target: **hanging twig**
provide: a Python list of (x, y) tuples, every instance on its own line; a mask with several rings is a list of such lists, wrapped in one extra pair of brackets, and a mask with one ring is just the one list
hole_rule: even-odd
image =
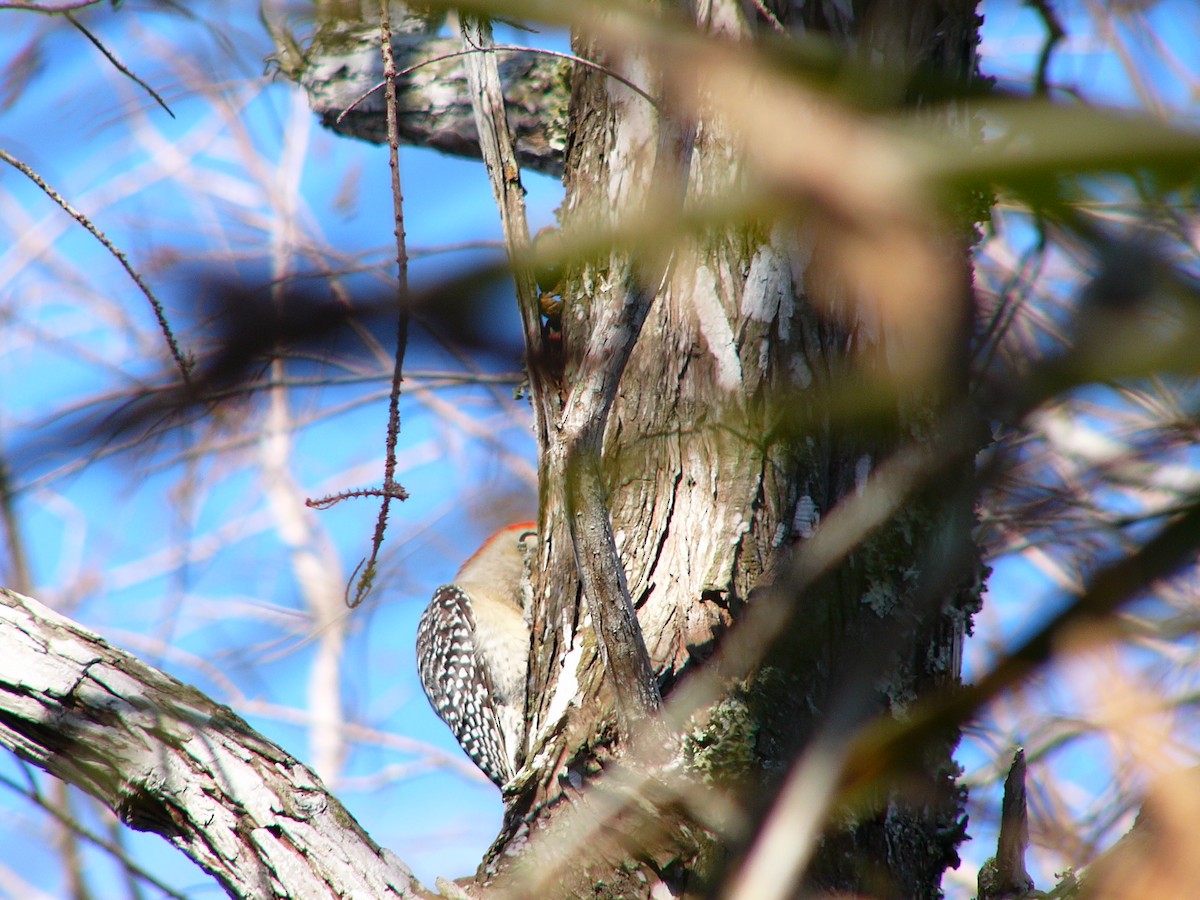
[(176, 118), (173, 112), (159, 94), (148, 84), (130, 70), (89, 30), (68, 12), (64, 12), (65, 18), (89, 40), (109, 61), (115, 68), (145, 90), (172, 118)]
[(371, 554), (363, 567), (352, 598), (348, 597), (348, 606), (357, 607), (369, 593), (375, 577), (378, 555), (384, 539), (390, 503), (393, 499), (406, 500), (409, 494), (394, 479), (396, 464), (396, 449), (400, 427), (399, 400), (403, 378), (403, 364), (407, 345), (409, 320), (408, 303), (408, 261), (403, 213), (403, 198), (399, 165), (399, 147), (397, 122), (396, 69), (392, 50), (389, 5), (388, 0), (380, 0), (381, 16), (381, 50), (384, 63), (387, 128), (394, 214), (394, 231), (396, 242), (398, 322), (396, 355), (389, 400), (385, 469), (380, 510), (373, 537)]
[(1039, 55), (1034, 90), (1038, 96), (1046, 96), (1049, 92), (1049, 69), (1055, 47), (1065, 38), (1066, 33), (1057, 14), (1049, 0), (1025, 0), (1025, 5), (1033, 9), (1043, 21), (1047, 34)]

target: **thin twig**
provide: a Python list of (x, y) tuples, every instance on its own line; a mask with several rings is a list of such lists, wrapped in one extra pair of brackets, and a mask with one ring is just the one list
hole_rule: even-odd
[(64, 17), (89, 40), (109, 61), (116, 69), (129, 78), (145, 90), (172, 118), (176, 118), (161, 96), (147, 83), (140, 78), (119, 61), (97, 37), (67, 11)]
[[(662, 109), (658, 101), (646, 91), (630, 80), (606, 66), (572, 54), (540, 48), (515, 45), (495, 45), (486, 49), (488, 51), (538, 54), (566, 60), (600, 72), (624, 85), (642, 97), (657, 111), (661, 113)], [(484, 52), (485, 48), (473, 47), (465, 49), (441, 54), (422, 61), (397, 72), (394, 77), (402, 78), (422, 68), (446, 60)], [(341, 112), (335, 121), (339, 125), (344, 117), (386, 84), (386, 78), (367, 91)]]
[(58, 827), (53, 837), (63, 873), (64, 886), (69, 897), (84, 900), (91, 897), (87, 874), (82, 859), (79, 836), (65, 821), (78, 819), (72, 806), (71, 786), (64, 781), (56, 780), (50, 786), (50, 798), (49, 803), (62, 812), (64, 818), (57, 822)]
[(0, 528), (3, 532), (5, 551), (8, 563), (8, 573), (6, 577), (6, 584), (10, 589), (27, 594), (33, 592), (33, 580), (26, 546), (23, 540), (15, 502), (15, 493), (8, 463), (4, 457), (0, 456)]
[(94, 834), (72, 817), (64, 814), (36, 792), (28, 791), (19, 784), (4, 775), (0, 775), (0, 783), (26, 798), (84, 839), (108, 853), (121, 864), (124, 869), (162, 892), (167, 896), (181, 900), (188, 900), (187, 896), (177, 892), (133, 861), (121, 848), (101, 837)]
[(407, 494), (399, 494), (380, 488), (364, 488), (347, 490), (316, 499), (307, 499), (304, 504), (311, 509), (327, 509), (345, 500), (369, 498), (373, 497), (382, 498), (386, 501), (393, 499), (406, 499)]
[(371, 553), (358, 580), (353, 598), (347, 598), (350, 608), (358, 606), (369, 593), (375, 577), (377, 560), (385, 535), (390, 504), (393, 499), (407, 500), (407, 492), (394, 479), (396, 467), (396, 449), (400, 427), (399, 400), (403, 378), (403, 364), (407, 346), (409, 319), (408, 305), (408, 263), (403, 212), (403, 198), (400, 174), (395, 61), (392, 53), (389, 0), (380, 0), (381, 16), (381, 50), (384, 63), (387, 128), (394, 214), (394, 231), (396, 242), (398, 320), (396, 356), (389, 399), (389, 413), (387, 431), (385, 469), (380, 510), (373, 537)]
[(184, 357), (168, 322), (163, 306), (129, 262), (127, 257), (81, 212), (77, 210), (28, 165), (14, 157), (1, 147), (0, 158), (21, 172), (32, 181), (51, 199), (87, 230), (115, 257), (149, 301), (167, 344), (185, 385), (190, 385), (192, 362)]

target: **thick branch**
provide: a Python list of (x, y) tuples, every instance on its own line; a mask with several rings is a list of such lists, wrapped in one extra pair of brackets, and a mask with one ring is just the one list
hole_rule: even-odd
[[(364, 95), (383, 80), (377, 29), (369, 22), (328, 19), (321, 24), (308, 47), (302, 51), (279, 24), (272, 29), (282, 72), (305, 89), (311, 109), (335, 132), (377, 143), (386, 142), (386, 115), (382, 89), (363, 99)], [(436, 25), (413, 19), (417, 23), (405, 34), (405, 21), (394, 22), (393, 50), (398, 71), (410, 70), (397, 82), (398, 127), (401, 143), (432, 148), (449, 154), (480, 158), (481, 154), (468, 83), (465, 57), (456, 55), (462, 46), (456, 39), (436, 37)], [(520, 166), (554, 176), (561, 176), (566, 138), (566, 113), (571, 62), (549, 56), (513, 52), (500, 55), (498, 70)]]
[(620, 380), (650, 308), (655, 291), (639, 283), (633, 263), (620, 264), (625, 276), (615, 280), (617, 296), (604, 298), (595, 305), (598, 311), (586, 352), (565, 407), (560, 427), (568, 521), (581, 583), (606, 668), (612, 678), (616, 694), (619, 725), (624, 738), (632, 736), (660, 706), (661, 700), (646, 646), (635, 613), (615, 543), (601, 469), (601, 459), (604, 431)]
[(543, 365), (544, 351), (537, 286), (532, 263), (532, 250), (524, 203), (525, 191), (520, 178), (521, 156), (508, 114), (508, 102), (503, 92), (503, 81), (495, 54), (491, 52), (493, 40), (490, 24), (478, 17), (463, 14), (460, 23), (463, 46), (471, 52), (462, 58), (469, 87), (469, 98), (481, 150), (499, 212), (516, 291), (526, 350), (527, 370), (535, 401), (539, 446), (545, 446), (548, 430), (546, 398), (550, 388)]
[(0, 588), (0, 743), (31, 763), (95, 796), (131, 827), (160, 834), (218, 880), (231, 897), (242, 898), (343, 897), (416, 897), (422, 889), (399, 858), (375, 844), (311, 771), (257, 733), (231, 711), (190, 687), (124, 653), (34, 600)]

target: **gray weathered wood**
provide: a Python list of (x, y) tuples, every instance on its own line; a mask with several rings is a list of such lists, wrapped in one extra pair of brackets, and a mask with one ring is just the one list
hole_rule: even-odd
[[(318, 26), (305, 48), (295, 43), (281, 23), (272, 26), (280, 72), (305, 90), (310, 107), (326, 127), (345, 135), (376, 143), (386, 143), (386, 115), (382, 89), (362, 98), (384, 80), (376, 16), (342, 17), (342, 8), (328, 4), (318, 14)], [(398, 8), (393, 14), (393, 50), (398, 70), (405, 72), (398, 84), (398, 127), (401, 143), (435, 149), (449, 154), (480, 158), (481, 154), (461, 44), (457, 39), (436, 36), (440, 20), (417, 12), (406, 19)], [(520, 166), (555, 177), (561, 174), (566, 135), (566, 111), (571, 63), (562, 59), (526, 52), (500, 51), (498, 65)]]
[(420, 886), (399, 858), (374, 843), (314, 773), (249, 727), (240, 717), (191, 687), (111, 646), (106, 641), (30, 598), (0, 588), (0, 743), (23, 759), (92, 794), (134, 829), (157, 833), (215, 877), (231, 897), (252, 899), (345, 897), (404, 898), (420, 896)]

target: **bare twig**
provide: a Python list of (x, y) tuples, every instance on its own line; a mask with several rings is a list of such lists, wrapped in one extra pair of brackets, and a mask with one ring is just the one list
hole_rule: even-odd
[[(627, 740), (649, 726), (662, 701), (649, 655), (635, 612), (613, 534), (601, 467), (601, 446), (609, 405), (600, 398), (615, 395), (617, 384), (640, 328), (640, 321), (624, 348), (597, 341), (602, 347), (585, 379), (575, 385), (567, 405), (564, 435), (567, 516), (580, 580), (594, 624), (605, 669), (612, 677), (617, 700), (617, 716), (622, 737)], [(637, 285), (631, 292), (636, 299), (627, 306), (634, 316), (649, 308), (651, 297)], [(626, 314), (625, 304), (612, 304), (614, 314)], [(662, 740), (650, 742), (662, 747)]]
[(4, 534), (5, 553), (8, 565), (7, 583), (13, 589), (23, 593), (29, 593), (33, 591), (32, 575), (16, 509), (14, 488), (9, 465), (5, 458), (0, 457), (0, 528)]
[(53, 838), (53, 842), (60, 858), (66, 890), (73, 900), (89, 900), (91, 893), (88, 884), (87, 872), (83, 863), (78, 832), (69, 823), (77, 819), (73, 805), (70, 785), (60, 780), (55, 780), (50, 786), (50, 798), (47, 802), (61, 812)]
[(172, 118), (176, 118), (173, 112), (162, 98), (156, 91), (124, 65), (95, 35), (67, 11), (64, 16), (78, 30), (104, 55), (115, 68), (145, 90)]
[(538, 446), (546, 446), (549, 426), (545, 404), (537, 401), (545, 396), (548, 386), (540, 361), (544, 356), (544, 352), (537, 284), (532, 265), (531, 241), (527, 221), (519, 167), (505, 110), (505, 102), (493, 48), (491, 28), (484, 20), (465, 14), (460, 17), (460, 30), (465, 47), (463, 54), (481, 152), (499, 211), (514, 281), (525, 342), (527, 367), (535, 400), (536, 428), (540, 438)]
[(52, 803), (41, 797), (38, 793), (30, 791), (1, 773), (0, 783), (26, 798), (54, 818), (73, 833), (103, 850), (120, 863), (124, 870), (151, 885), (166, 896), (180, 900), (188, 900), (187, 895), (179, 893), (134, 862), (122, 848), (90, 831), (74, 817), (64, 813)]
[[(348, 622), (345, 610), (341, 563), (328, 535), (322, 532), (316, 516), (304, 504), (302, 492), (290, 469), (293, 454), (292, 433), (295, 427), (288, 406), (286, 389), (276, 386), (269, 389), (259, 442), (259, 461), (266, 501), (275, 524), (275, 532), (289, 552), (296, 586), (308, 612), (316, 648), (308, 678), (308, 705), (314, 720), (308, 731), (312, 763), (326, 783), (335, 783), (347, 755), (342, 726), (345, 720), (341, 665), (346, 641)], [(274, 360), (271, 368), (277, 372), (282, 368), (281, 360)]]
[(350, 499), (381, 498), (385, 500), (396, 499), (405, 500), (407, 495), (395, 492), (389, 492), (380, 488), (367, 488), (342, 491), (322, 498), (306, 500), (305, 506), (315, 509), (328, 509), (340, 502)]
[(399, 400), (403, 378), (403, 364), (407, 346), (409, 318), (408, 259), (406, 247), (402, 189), (399, 164), (399, 145), (397, 121), (396, 69), (391, 43), (389, 0), (380, 0), (381, 16), (381, 50), (384, 62), (387, 125), (396, 246), (398, 318), (396, 355), (389, 398), (389, 413), (387, 431), (385, 469), (380, 510), (372, 542), (372, 549), (349, 603), (352, 608), (358, 606), (368, 594), (375, 578), (377, 560), (385, 535), (390, 504), (393, 499), (407, 500), (407, 491), (395, 482), (396, 449), (400, 427)]
[(28, 165), (14, 157), (1, 147), (0, 158), (21, 172), (32, 181), (49, 197), (97, 239), (118, 261), (149, 301), (174, 361), (185, 385), (191, 383), (192, 362), (183, 355), (167, 319), (163, 306), (130, 263), (124, 253), (111, 242), (84, 214), (76, 209)]
[[(595, 326), (579, 382), (573, 385), (554, 446), (563, 454), (554, 467), (565, 479), (567, 514), (579, 573), (595, 623), (606, 668), (612, 674), (618, 697), (618, 714), (623, 736), (632, 737), (661, 703), (649, 656), (632, 607), (611, 528), (600, 470), (600, 449), (604, 425), (620, 377), (653, 297), (653, 291), (637, 283), (630, 270), (628, 303), (610, 303)], [(545, 404), (535, 400), (544, 397), (548, 384), (538, 362), (542, 351), (541, 316), (534, 275), (529, 264), (530, 244), (518, 164), (506, 116), (490, 24), (479, 16), (460, 15), (465, 60), (482, 154), (488, 169), (512, 262), (530, 362), (529, 371), (538, 416), (539, 446), (551, 446)]]

